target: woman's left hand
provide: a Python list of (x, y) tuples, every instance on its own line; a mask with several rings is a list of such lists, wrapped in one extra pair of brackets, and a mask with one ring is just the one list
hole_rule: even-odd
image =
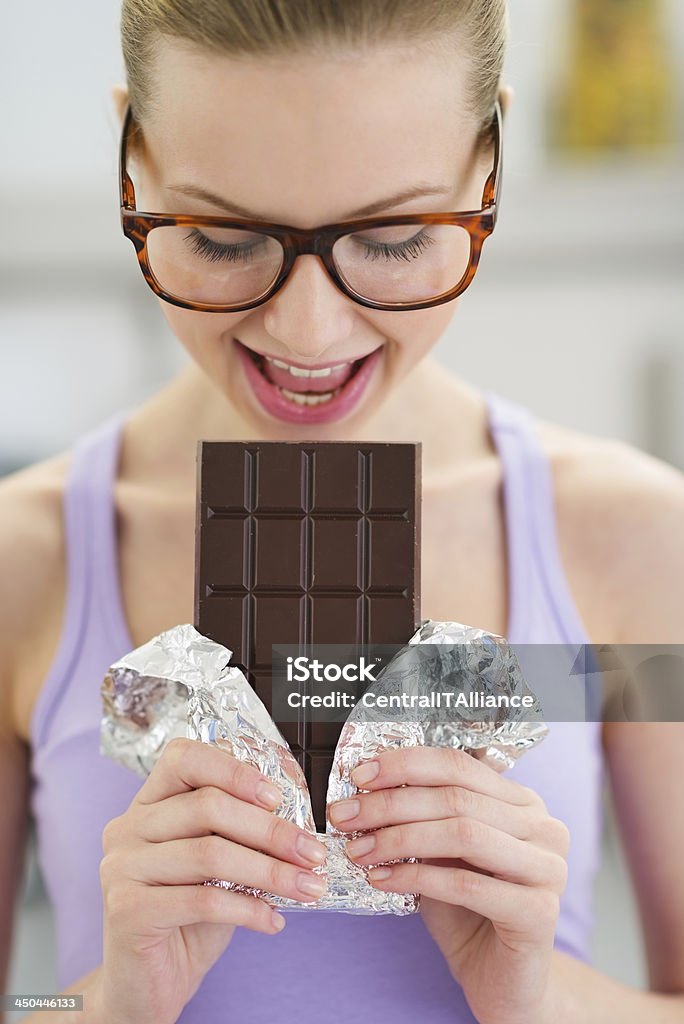
[(411, 747), (387, 751), (357, 767), (351, 778), (364, 792), (330, 807), (330, 818), (343, 831), (371, 830), (368, 834), (347, 843), (347, 853), (357, 864), (368, 865), (401, 858), (420, 858), (420, 863), (402, 863), (372, 870), (372, 885), (383, 891), (421, 894), (421, 912), (426, 925), (438, 945), (480, 1024), (528, 1024), (546, 1019), (555, 926), (559, 913), (559, 898), (566, 885), (569, 832), (564, 823), (550, 816), (541, 798), (534, 791), (498, 774), (490, 767), (462, 751), (443, 748)]

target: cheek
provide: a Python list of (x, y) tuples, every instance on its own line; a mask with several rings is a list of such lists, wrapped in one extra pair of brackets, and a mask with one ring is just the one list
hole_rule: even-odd
[(206, 367), (214, 366), (218, 360), (224, 360), (226, 349), (226, 343), (235, 332), (240, 321), (244, 319), (247, 313), (223, 314), (194, 311), (175, 306), (160, 299), (160, 306), (171, 329), (191, 358), (201, 366)]
[(376, 329), (387, 337), (393, 340), (402, 352), (402, 360), (413, 365), (426, 356), (440, 339), (454, 315), (460, 301), (460, 297), (430, 309), (384, 314), (384, 320), (376, 321)]

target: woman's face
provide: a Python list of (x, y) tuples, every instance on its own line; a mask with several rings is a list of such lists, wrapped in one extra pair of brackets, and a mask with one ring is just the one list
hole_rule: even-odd
[[(479, 208), (492, 155), (475, 152), (476, 125), (466, 112), (465, 91), (469, 68), (456, 49), (449, 57), (411, 48), (376, 49), (332, 58), (307, 54), (286, 60), (223, 57), (166, 40), (160, 47), (155, 67), (153, 104), (144, 126), (145, 158), (131, 163), (138, 209), (170, 213), (236, 215), (307, 228), (374, 214), (410, 213)], [(232, 405), (251, 435), (287, 439), (349, 437), (376, 412), (439, 339), (456, 308), (459, 299), (431, 309), (401, 312), (376, 311), (359, 305), (338, 290), (315, 255), (299, 256), (287, 282), (269, 301), (249, 311), (229, 314), (195, 312), (160, 301), (170, 326), (197, 365)], [(331, 372), (311, 376), (305, 372), (331, 368)], [(412, 198), (395, 198), (411, 190)]]

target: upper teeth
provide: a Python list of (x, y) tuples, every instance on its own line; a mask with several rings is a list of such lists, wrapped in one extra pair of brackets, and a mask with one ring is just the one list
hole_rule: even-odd
[(326, 377), (334, 372), (342, 370), (351, 365), (350, 363), (343, 363), (328, 367), (317, 369), (306, 369), (294, 366), (280, 360), (266, 357), (267, 361), (278, 368), (286, 370), (295, 377)]

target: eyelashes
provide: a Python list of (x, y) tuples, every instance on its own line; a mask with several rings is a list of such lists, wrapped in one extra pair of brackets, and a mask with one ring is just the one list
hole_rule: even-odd
[[(228, 244), (215, 242), (197, 229), (193, 229), (186, 237), (194, 253), (211, 263), (230, 262), (248, 262), (259, 250), (268, 244), (266, 238), (255, 238), (249, 242)], [(411, 262), (436, 241), (425, 230), (423, 230), (406, 241), (396, 243), (380, 242), (358, 236), (352, 236), (354, 243), (362, 249), (364, 258), (370, 260), (400, 261)]]

